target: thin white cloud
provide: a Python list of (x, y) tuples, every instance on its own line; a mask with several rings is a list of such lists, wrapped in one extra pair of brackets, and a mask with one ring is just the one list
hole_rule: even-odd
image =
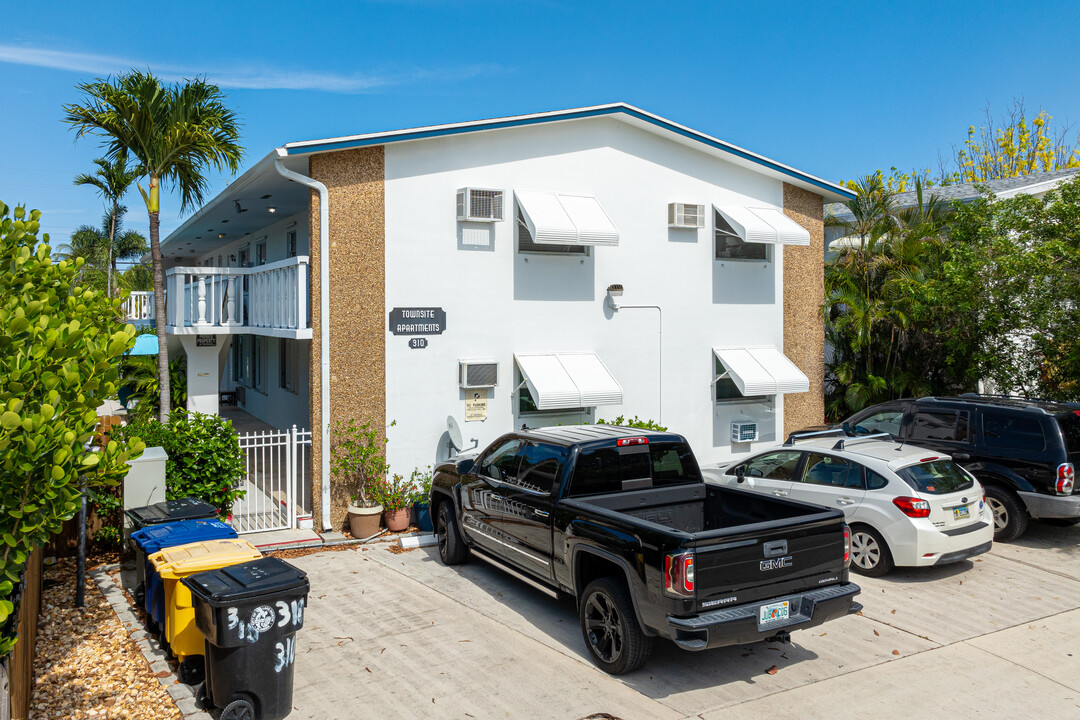
[[(337, 93), (360, 93), (380, 87), (440, 78), (464, 79), (502, 70), (495, 66), (482, 65), (434, 70), (419, 69), (402, 72), (382, 74), (342, 74), (274, 68), (265, 66), (237, 67), (226, 69), (204, 68), (200, 69), (158, 64), (151, 68), (158, 77), (168, 81), (173, 81), (200, 75), (222, 87), (238, 89), (279, 90), (307, 90)], [(150, 66), (146, 61), (107, 55), (56, 50), (37, 47), (0, 44), (0, 62), (99, 75), (107, 75)]]

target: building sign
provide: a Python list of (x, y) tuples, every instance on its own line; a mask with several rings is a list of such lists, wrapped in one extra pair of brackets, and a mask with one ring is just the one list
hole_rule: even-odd
[(465, 414), (465, 422), (487, 420), (488, 393), (488, 389), (466, 389)]
[(217, 343), (217, 335), (196, 335), (196, 347), (216, 347)]
[(393, 308), (389, 315), (389, 331), (395, 335), (424, 335), (441, 334), (446, 326), (446, 314), (442, 308)]
[(428, 346), (428, 342), (427, 338), (421, 337), (415, 337), (409, 339), (409, 347), (412, 349), (424, 349)]

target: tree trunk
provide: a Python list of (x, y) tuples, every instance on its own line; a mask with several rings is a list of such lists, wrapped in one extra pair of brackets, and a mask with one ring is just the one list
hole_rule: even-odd
[[(155, 209), (149, 212), (149, 228), (153, 268), (155, 323), (158, 342), (158, 372), (160, 393), (159, 397), (160, 403), (159, 419), (163, 424), (168, 422), (171, 409), (170, 383), (168, 355), (165, 329), (167, 320), (161, 248), (159, 241), (159, 211)], [(156, 182), (151, 179), (151, 194), (156, 195)], [(174, 302), (181, 300), (174, 297)]]
[(106, 270), (107, 276), (107, 297), (112, 300), (111, 285), (112, 276), (115, 270), (114, 263), (113, 249), (115, 238), (115, 232), (117, 208), (116, 202), (114, 203), (112, 216), (110, 222), (109, 238), (108, 259)]

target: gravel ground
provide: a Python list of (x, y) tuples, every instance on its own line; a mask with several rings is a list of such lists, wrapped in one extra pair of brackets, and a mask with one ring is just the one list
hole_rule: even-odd
[(88, 577), (86, 581), (86, 606), (80, 609), (74, 608), (75, 566), (74, 559), (64, 559), (47, 568), (34, 662), (34, 696), (29, 720), (122, 720), (180, 720), (181, 714), (166, 689), (159, 681), (93, 581)]

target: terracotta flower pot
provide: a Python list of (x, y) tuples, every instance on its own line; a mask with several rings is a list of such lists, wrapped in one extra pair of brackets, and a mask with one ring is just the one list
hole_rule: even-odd
[(362, 539), (369, 537), (377, 533), (380, 527), (380, 517), (383, 511), (382, 505), (378, 505), (369, 508), (350, 504), (347, 509), (349, 517), (350, 531), (355, 538)]
[(409, 525), (409, 510), (407, 507), (397, 510), (389, 510), (385, 512), (385, 522), (388, 529), (392, 532), (400, 532), (407, 529)]

